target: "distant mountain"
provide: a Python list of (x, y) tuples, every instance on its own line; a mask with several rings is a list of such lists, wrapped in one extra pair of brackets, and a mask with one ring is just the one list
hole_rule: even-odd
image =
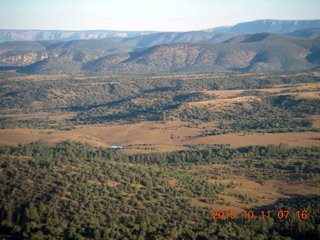
[(239, 23), (233, 26), (225, 27), (218, 27), (201, 31), (185, 32), (163, 32), (141, 31), (120, 31), (98, 30), (72, 31), (50, 30), (0, 30), (0, 42), (17, 41), (42, 41), (46, 40), (63, 41), (69, 41), (78, 40), (120, 38), (126, 43), (131, 46), (137, 46), (141, 48), (149, 47), (162, 44), (173, 43), (213, 42), (221, 42), (236, 36), (244, 34), (265, 32), (276, 33), (288, 33), (303, 29), (320, 28), (320, 20), (255, 20), (257, 21)]
[(257, 33), (238, 36), (220, 43), (175, 43), (158, 45), (138, 51), (130, 51), (130, 44), (126, 45), (117, 39), (111, 40), (83, 40), (64, 42), (57, 41), (23, 42), (0, 43), (0, 65), (1, 69), (15, 68), (20, 72), (32, 74), (96, 72), (148, 74), (159, 73), (200, 72), (224, 72), (229, 71), (248, 72), (271, 71), (300, 70), (307, 70), (319, 68), (320, 62), (320, 39), (312, 39), (267, 33)]
[(182, 44), (175, 44), (161, 45), (150, 48), (142, 52), (129, 54), (120, 58), (118, 55), (105, 58), (101, 58), (84, 64), (83, 70), (88, 71), (100, 72), (133, 73), (165, 73), (188, 72), (216, 72), (233, 71), (248, 72), (271, 71), (298, 70), (312, 69), (318, 66), (320, 57), (319, 58), (320, 40), (305, 39), (267, 33), (260, 33), (237, 37), (223, 43), (216, 44), (212, 43)]
[(6, 30), (2, 29), (4, 30), (0, 30), (0, 42), (15, 41), (36, 41), (51, 40), (68, 41), (86, 39), (101, 39), (119, 37), (123, 38), (132, 37), (154, 33), (155, 32), (149, 31), (121, 31), (99, 30), (72, 31), (52, 30), (9, 30), (11, 29)]
[(282, 20), (267, 19), (263, 20), (257, 20), (249, 22), (242, 22), (230, 27), (220, 27), (207, 30), (205, 31), (218, 32), (222, 32), (227, 33), (227, 32), (249, 33), (258, 33), (262, 32), (277, 33), (287, 33), (292, 32), (303, 29), (320, 28), (320, 20)]
[[(135, 47), (138, 49), (142, 48), (143, 49), (158, 45), (177, 43), (198, 43), (202, 42), (219, 43), (240, 35), (267, 32), (272, 33), (289, 34), (296, 31), (296, 35), (292, 33), (292, 36), (299, 36), (309, 38), (316, 38), (316, 28), (320, 29), (320, 20), (257, 20), (257, 21), (241, 23), (231, 27), (220, 27), (201, 31), (183, 32), (166, 32), (143, 35), (130, 38), (126, 38), (122, 40), (122, 43)], [(311, 29), (309, 28), (313, 28), (314, 34), (305, 32), (303, 32)]]
[(233, 71), (248, 72), (319, 69), (320, 61), (320, 20), (259, 20), (251, 22), (240, 23), (230, 27), (220, 27), (201, 31), (183, 32), (137, 32), (105, 31), (101, 30), (93, 31), (78, 31), (0, 30), (0, 41), (16, 39), (27, 40), (41, 39), (41, 41), (13, 41), (0, 43), (0, 70), (15, 69), (21, 73), (33, 74), (93, 72), (130, 73), (148, 74), (153, 73), (198, 72), (218, 72)]
[(138, 49), (142, 49), (147, 48), (158, 45), (166, 44), (181, 43), (189, 43), (212, 42), (216, 43), (221, 42), (236, 36), (239, 34), (229, 33), (224, 33), (200, 31), (193, 31), (191, 32), (172, 32), (158, 33), (140, 36), (135, 37), (131, 38), (123, 39), (122, 42), (127, 45), (134, 46)]

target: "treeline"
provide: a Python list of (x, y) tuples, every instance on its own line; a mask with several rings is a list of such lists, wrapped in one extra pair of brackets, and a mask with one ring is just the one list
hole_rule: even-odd
[(229, 74), (198, 74), (170, 76), (121, 75), (113, 75), (107, 76), (98, 74), (94, 75), (88, 74), (84, 76), (70, 75), (57, 80), (35, 79), (37, 83), (35, 85), (33, 80), (15, 81), (9, 77), (4, 79), (0, 82), (0, 108), (18, 108), (21, 112), (24, 108), (28, 111), (36, 110), (31, 106), (34, 101), (42, 101), (44, 110), (52, 110), (64, 108), (83, 109), (95, 107), (121, 100), (136, 98), (138, 96), (144, 93), (161, 92), (190, 92), (208, 90), (256, 89), (263, 88), (269, 88), (278, 84), (290, 84), (320, 82), (320, 77), (316, 77), (313, 73), (306, 73), (298, 74), (291, 72), (286, 75), (282, 74), (278, 74), (266, 73), (262, 75), (256, 74), (249, 75)]
[[(297, 199), (286, 203), (285, 207), (295, 210), (306, 209), (310, 215), (306, 220), (294, 218), (281, 221), (275, 218), (265, 219), (258, 218), (251, 220), (240, 219), (234, 220), (212, 220), (212, 213), (209, 208), (192, 204), (193, 199), (206, 203), (220, 201), (219, 196), (225, 189), (234, 188), (237, 183), (233, 182), (224, 184), (208, 181), (227, 173), (219, 171), (233, 167), (244, 173), (257, 174), (250, 176), (260, 182), (259, 177), (276, 172), (294, 181), (300, 178), (306, 179), (318, 177), (320, 172), (319, 161), (320, 148), (290, 148), (285, 145), (256, 146), (231, 149), (224, 145), (208, 146), (201, 146), (202, 150), (181, 151), (169, 153), (157, 153), (130, 155), (121, 155), (119, 151), (100, 148), (96, 149), (86, 144), (71, 142), (64, 142), (52, 148), (39, 143), (7, 147), (0, 147), (0, 236), (18, 239), (84, 239), (88, 238), (101, 239), (231, 239), (316, 239), (320, 237), (319, 196), (301, 202)], [(224, 167), (208, 172), (198, 172), (190, 171), (192, 166), (209, 164), (222, 163)], [(271, 179), (275, 176), (271, 175), (265, 179)], [(239, 196), (240, 200), (246, 196)]]

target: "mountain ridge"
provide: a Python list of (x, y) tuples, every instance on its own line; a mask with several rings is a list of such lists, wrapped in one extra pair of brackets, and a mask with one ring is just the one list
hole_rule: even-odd
[(261, 31), (256, 33), (238, 32), (232, 31), (226, 27), (218, 29), (225, 32), (213, 31), (169, 32), (135, 35), (131, 37), (112, 37), (100, 39), (84, 39), (67, 41), (57, 40), (35, 41), (17, 41), (0, 43), (0, 68), (4, 70), (9, 69), (28, 74), (42, 74), (92, 72), (127, 73), (145, 74), (160, 73), (193, 72), (222, 72), (237, 71), (242, 72), (275, 71), (306, 70), (319, 68), (320, 60), (320, 28), (295, 29), (299, 28), (320, 25), (320, 20), (300, 21), (260, 20), (246, 23), (241, 23), (234, 26), (238, 29), (242, 26), (253, 29), (258, 25), (265, 25), (261, 30), (271, 29), (282, 32), (281, 34)]
[(319, 28), (320, 24), (320, 20), (315, 19), (311, 20), (285, 20), (265, 19), (260, 19), (262, 20), (257, 20), (249, 22), (245, 22), (239, 23), (231, 27), (231, 31), (236, 31), (250, 33), (264, 32), (277, 33), (287, 33), (295, 31), (302, 29), (315, 28)]
[(45, 53), (49, 54), (39, 59), (39, 56), (34, 56), (35, 60), (29, 64), (17, 66), (18, 71), (23, 73), (32, 74), (58, 73), (67, 72), (73, 73), (80, 72), (97, 72), (147, 74), (160, 73), (201, 72), (227, 72), (231, 71), (244, 72), (275, 71), (307, 70), (319, 67), (320, 59), (320, 39), (309, 39), (269, 33), (258, 33), (239, 36), (222, 43), (179, 43), (158, 45), (136, 52), (127, 52), (110, 54), (104, 51), (97, 52), (100, 54), (94, 54), (96, 50), (80, 49), (82, 48), (51, 49)]
[(17, 41), (34, 41), (55, 40), (68, 41), (86, 39), (101, 39), (117, 37), (133, 37), (141, 35), (154, 33), (154, 31), (127, 31), (105, 30), (31, 30), (9, 29), (0, 29), (0, 42)]
[[(66, 41), (86, 39), (101, 39), (118, 37), (123, 38), (129, 38), (143, 36), (152, 34), (165, 33), (169, 34), (174, 32), (142, 31), (132, 31), (110, 30), (30, 30), (8, 29), (0, 29), (0, 42), (17, 41), (26, 41), (58, 40)], [(320, 28), (320, 20), (316, 19), (312, 20), (287, 20), (265, 19), (257, 20), (238, 23), (232, 26), (225, 26), (195, 31), (177, 32), (175, 33), (190, 33), (195, 32), (212, 33), (219, 34), (217, 33), (234, 34), (232, 35), (238, 34), (263, 32), (282, 33), (288, 33), (303, 29), (314, 28)]]

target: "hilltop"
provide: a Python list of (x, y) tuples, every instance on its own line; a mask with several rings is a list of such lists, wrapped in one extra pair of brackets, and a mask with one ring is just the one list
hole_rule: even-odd
[[(225, 27), (189, 32), (124, 32), (112, 31), (102, 35), (103, 31), (84, 33), (78, 32), (74, 33), (66, 32), (39, 33), (28, 35), (26, 31), (21, 31), (28, 37), (20, 39), (41, 39), (41, 41), (18, 41), (4, 42), (0, 44), (0, 70), (15, 70), (22, 73), (33, 74), (75, 73), (92, 72), (129, 73), (139, 74), (201, 72), (249, 72), (272, 71), (310, 70), (319, 68), (319, 55), (320, 43), (319, 34), (320, 20), (291, 21), (269, 20), (258, 20), (253, 22), (241, 23), (231, 27)], [(6, 36), (11, 36), (10, 30), (6, 30)]]
[(319, 53), (316, 47), (319, 47), (320, 41), (301, 39), (273, 34), (252, 34), (238, 37), (223, 43), (215, 44), (211, 43), (193, 44), (179, 44), (161, 45), (150, 48), (142, 52), (134, 54), (130, 54), (124, 59), (114, 56), (119, 60), (110, 64), (111, 57), (99, 59), (85, 64), (83, 69), (87, 71), (92, 71), (103, 72), (107, 71), (120, 72), (150, 73), (159, 72), (213, 72), (236, 71), (246, 72), (311, 69), (318, 64), (311, 58)]
[(21, 42), (15, 42), (1, 43), (0, 48), (1, 53), (0, 62), (3, 69), (15, 69), (19, 72), (33, 74), (69, 73), (92, 72), (133, 73), (143, 74), (158, 73), (193, 72), (226, 72), (230, 71), (247, 72), (270, 71), (299, 70), (306, 70), (318, 67), (319, 61), (320, 40), (266, 33), (258, 33), (238, 36), (221, 43), (178, 43), (158, 45), (134, 52), (134, 47), (114, 40), (80, 40), (67, 42), (55, 41)]
[(148, 35), (152, 35), (152, 40), (153, 42), (156, 38), (158, 42), (161, 38), (165, 40), (160, 44), (167, 43), (169, 37), (170, 41), (183, 41), (188, 40), (189, 36), (185, 38), (185, 36), (197, 34), (197, 41), (204, 41), (212, 39), (215, 41), (222, 41), (239, 34), (250, 33), (268, 32), (275, 33), (288, 33), (303, 29), (320, 28), (320, 20), (287, 20), (264, 19), (239, 23), (233, 26), (223, 27), (218, 27), (192, 32), (179, 32), (175, 33), (169, 32), (141, 31), (124, 31), (102, 30), (84, 30), (80, 31), (64, 30), (30, 30), (0, 29), (0, 42), (15, 41), (45, 41), (43, 40), (68, 41), (90, 39), (122, 38), (124, 39), (137, 38), (150, 39)]

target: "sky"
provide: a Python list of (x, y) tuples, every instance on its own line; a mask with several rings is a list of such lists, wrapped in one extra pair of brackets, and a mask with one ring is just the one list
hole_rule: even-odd
[(320, 0), (0, 0), (0, 29), (23, 29), (64, 30), (96, 30), (100, 29), (109, 30), (136, 31), (152, 30), (157, 31), (184, 31), (201, 30), (221, 26), (231, 26), (237, 23), (262, 19), (298, 20), (307, 19), (320, 19)]

